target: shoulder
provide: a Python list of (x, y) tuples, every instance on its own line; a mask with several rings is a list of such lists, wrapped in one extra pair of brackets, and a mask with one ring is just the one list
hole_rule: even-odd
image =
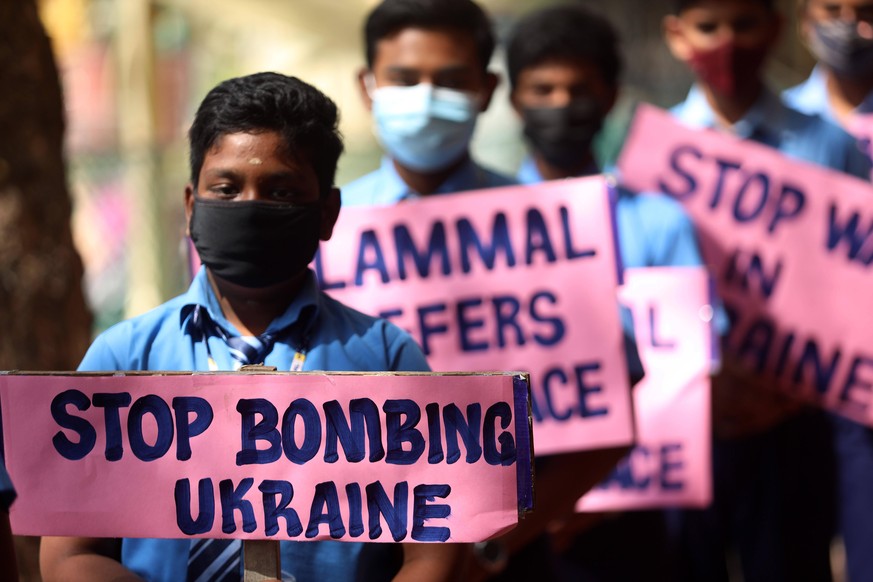
[(330, 342), (345, 352), (346, 357), (357, 365), (356, 369), (363, 371), (427, 371), (429, 368), (419, 346), (407, 332), (385, 319), (365, 314), (321, 292), (320, 309), (320, 318), (323, 336), (330, 338)]
[(617, 209), (618, 213), (627, 213), (632, 212), (639, 213), (642, 219), (648, 223), (669, 226), (683, 227), (691, 223), (691, 219), (680, 203), (669, 196), (655, 192), (645, 192), (637, 193), (620, 187)]
[(484, 187), (491, 188), (518, 185), (519, 181), (517, 178), (506, 175), (477, 164), (477, 168), (483, 177)]
[(147, 353), (157, 337), (175, 331), (181, 330), (180, 313), (185, 300), (181, 295), (143, 314), (116, 324), (100, 334), (93, 342), (79, 366), (79, 370), (96, 371), (126, 370), (139, 369), (142, 354)]
[(358, 206), (371, 205), (376, 203), (376, 195), (381, 178), (381, 169), (377, 169), (352, 181), (341, 188), (341, 194), (342, 206)]
[(834, 123), (816, 114), (808, 114), (787, 106), (785, 107), (786, 129), (788, 137), (801, 141), (803, 145), (800, 157), (804, 158), (808, 161), (864, 179), (869, 180), (871, 168), (869, 159), (863, 153), (856, 138)]

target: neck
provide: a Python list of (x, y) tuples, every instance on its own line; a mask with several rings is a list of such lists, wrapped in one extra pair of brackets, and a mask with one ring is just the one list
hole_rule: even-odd
[(396, 170), (405, 183), (415, 192), (423, 196), (432, 194), (458, 169), (469, 160), (469, 154), (465, 153), (459, 160), (445, 169), (430, 173), (425, 173), (407, 168), (395, 159), (393, 163)]
[(218, 299), (223, 313), (227, 320), (237, 328), (242, 335), (256, 336), (265, 332), (270, 323), (285, 311), (301, 289), (307, 273), (306, 270), (289, 280), (265, 288), (247, 288), (231, 282), (214, 275), (208, 268), (207, 273), (210, 284)]
[(541, 177), (546, 180), (551, 180), (580, 177), (590, 174), (590, 170), (594, 165), (594, 159), (592, 151), (588, 151), (579, 159), (578, 163), (574, 164), (570, 167), (559, 167), (549, 162), (540, 155), (535, 153), (533, 158), (537, 169)]
[(849, 119), (855, 111), (873, 90), (873, 75), (859, 78), (848, 78), (840, 76), (831, 70), (826, 70), (826, 85), (829, 103), (837, 118), (842, 125), (846, 125)]
[(764, 90), (763, 83), (759, 80), (755, 83), (751, 83), (746, 87), (739, 88), (735, 93), (730, 95), (714, 91), (711, 87), (705, 84), (701, 84), (705, 97), (715, 113), (718, 124), (727, 128), (731, 127), (745, 116), (759, 98)]

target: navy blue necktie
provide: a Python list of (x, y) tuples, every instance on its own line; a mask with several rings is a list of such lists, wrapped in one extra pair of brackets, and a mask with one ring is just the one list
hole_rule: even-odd
[(197, 331), (205, 342), (212, 336), (220, 337), (228, 347), (231, 357), (241, 365), (262, 364), (266, 356), (271, 350), (275, 341), (272, 334), (263, 334), (259, 336), (233, 336), (212, 320), (205, 308), (199, 305), (195, 305), (190, 316), (190, 327)]

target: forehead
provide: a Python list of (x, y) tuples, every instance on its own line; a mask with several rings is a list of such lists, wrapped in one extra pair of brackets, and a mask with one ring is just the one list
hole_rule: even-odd
[(863, 7), (866, 8), (873, 7), (873, 0), (804, 0), (808, 7), (813, 8), (859, 8)]
[(732, 20), (738, 18), (746, 18), (750, 17), (765, 18), (774, 17), (775, 13), (771, 10), (760, 0), (700, 0), (681, 12), (680, 18), (694, 20), (705, 18), (724, 20)]
[(220, 136), (205, 154), (201, 174), (218, 169), (233, 169), (263, 172), (276, 170), (283, 171), (288, 170), (301, 171), (310, 166), (305, 157), (299, 155), (289, 147), (282, 135), (275, 131), (265, 131), (263, 132), (243, 132), (224, 134)]
[(566, 86), (604, 82), (603, 75), (596, 65), (585, 59), (552, 59), (526, 67), (519, 72), (518, 85), (531, 84), (549, 84)]
[(458, 29), (428, 29), (414, 27), (401, 29), (377, 42), (373, 65), (374, 69), (386, 67), (397, 67), (424, 70), (437, 70), (445, 68), (468, 68), (477, 70), (481, 68), (475, 40), (472, 34)]

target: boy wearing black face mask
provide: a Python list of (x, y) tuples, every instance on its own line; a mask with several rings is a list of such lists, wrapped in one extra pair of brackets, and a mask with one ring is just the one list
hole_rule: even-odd
[[(805, 82), (785, 92), (782, 97), (788, 104), (806, 113), (818, 115), (839, 124), (851, 133), (859, 116), (873, 114), (873, 0), (800, 0), (802, 38), (819, 63)], [(836, 415), (832, 415), (837, 473), (837, 499), (840, 530), (845, 544), (847, 570), (850, 580), (873, 580), (873, 555), (869, 552), (873, 539), (873, 486), (873, 430)], [(862, 150), (871, 155), (869, 135), (858, 141)]]
[[(428, 369), (422, 352), (407, 334), (386, 321), (366, 316), (335, 301), (319, 291), (313, 274), (308, 268), (320, 240), (329, 239), (340, 208), (339, 192), (333, 185), (336, 163), (343, 146), (337, 129), (338, 113), (335, 104), (317, 90), (297, 79), (269, 72), (224, 81), (210, 92), (201, 104), (189, 133), (191, 149), (191, 182), (184, 192), (189, 231), (203, 263), (188, 292), (143, 315), (114, 326), (96, 339), (80, 365), (82, 371), (143, 370), (213, 371), (238, 369), (241, 365), (263, 363), (281, 370), (367, 371)], [(46, 581), (141, 580), (173, 582), (181, 580), (241, 580), (242, 570), (239, 540), (190, 540), (47, 538), (42, 541), (41, 571)], [(300, 581), (388, 579), (398, 570), (410, 579), (443, 580), (450, 574), (458, 547), (425, 544), (404, 546), (400, 564), (370, 558), (369, 569), (359, 571), (364, 544), (331, 542), (281, 543), (283, 577)]]
[[(531, 13), (520, 20), (513, 29), (507, 45), (507, 66), (511, 88), (510, 101), (523, 123), (524, 137), (531, 151), (516, 176), (521, 183), (530, 184), (602, 173), (595, 159), (592, 145), (617, 97), (622, 64), (617, 33), (609, 22), (579, 5), (559, 5)], [(565, 579), (604, 580), (674, 580), (663, 511), (616, 513), (590, 530), (574, 534), (570, 547), (555, 558)], [(620, 253), (624, 267), (667, 266), (696, 266), (702, 263), (692, 223), (680, 205), (668, 197), (657, 194), (639, 196), (620, 188), (615, 217)], [(566, 522), (568, 530), (586, 528), (591, 518), (581, 517), (578, 523), (571, 519)], [(632, 321), (625, 316), (626, 337), (633, 337)]]
[[(728, 345), (723, 347), (724, 369), (714, 383), (714, 506), (707, 512), (685, 512), (682, 523), (689, 546), (689, 564), (699, 580), (726, 579), (723, 543), (732, 543), (740, 554), (745, 581), (831, 580), (829, 549), (834, 517), (829, 424), (823, 411), (805, 408), (754, 384), (740, 373)], [(769, 145), (786, 155), (865, 178), (869, 176), (870, 164), (843, 130), (819, 117), (803, 114), (785, 105), (763, 82), (763, 67), (778, 38), (782, 21), (771, 0), (678, 0), (675, 13), (664, 17), (664, 29), (669, 50), (695, 74), (696, 81), (685, 101), (672, 110), (676, 118), (694, 127), (714, 129)]]

